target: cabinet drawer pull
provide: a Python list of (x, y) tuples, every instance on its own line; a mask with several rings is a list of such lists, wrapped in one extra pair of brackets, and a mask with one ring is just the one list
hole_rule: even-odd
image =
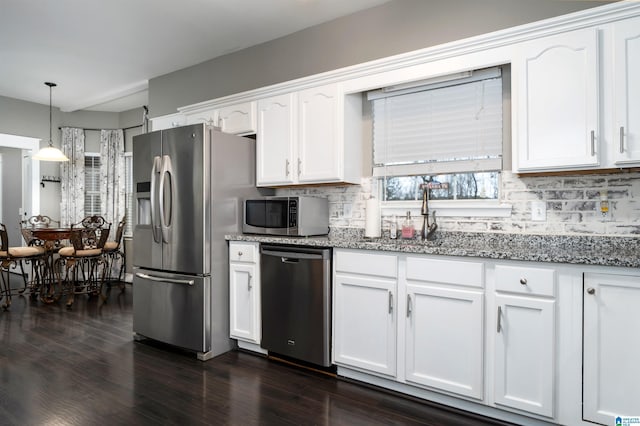
[(590, 133), (591, 145), (591, 156), (594, 156), (595, 154), (595, 132), (593, 129)]
[(412, 301), (411, 300), (411, 295), (408, 294), (407, 297), (407, 306), (406, 315), (408, 319), (411, 315), (412, 309), (411, 305)]
[(619, 151), (622, 155), (624, 152), (624, 126), (622, 126), (620, 127), (619, 136)]
[(390, 315), (393, 311), (393, 296), (392, 292), (389, 291), (388, 294), (388, 312)]
[(242, 251), (238, 251), (238, 253), (237, 253), (240, 258), (243, 254), (243, 252)]
[(502, 311), (501, 306), (498, 306), (497, 317), (497, 333), (500, 333), (501, 331), (501, 319)]
[(521, 285), (527, 285), (527, 279), (525, 278), (521, 278), (520, 281), (519, 281)]
[(588, 288), (587, 291), (587, 293), (591, 295), (595, 294), (595, 292), (596, 292), (594, 288)]

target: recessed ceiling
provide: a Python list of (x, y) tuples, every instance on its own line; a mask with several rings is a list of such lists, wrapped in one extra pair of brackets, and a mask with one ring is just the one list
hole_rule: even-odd
[(0, 95), (48, 105), (50, 92), (43, 82), (50, 81), (58, 84), (53, 93), (53, 105), (64, 111), (91, 110), (119, 112), (146, 104), (148, 80), (229, 53), (271, 40), (346, 15), (384, 3), (390, 0), (112, 0), (105, 1), (86, 0), (17, 0), (2, 3), (0, 14)]

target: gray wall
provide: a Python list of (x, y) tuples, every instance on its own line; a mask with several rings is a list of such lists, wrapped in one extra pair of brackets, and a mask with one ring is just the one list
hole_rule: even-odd
[(135, 126), (139, 126), (140, 127), (124, 130), (125, 142), (125, 152), (132, 152), (132, 138), (142, 133), (143, 110), (143, 106), (119, 113), (119, 128), (127, 128)]
[[(49, 138), (49, 106), (0, 96), (0, 133), (38, 138), (42, 139), (41, 146), (45, 146)], [(54, 107), (52, 111), (52, 138), (54, 146), (60, 147), (60, 138), (61, 134), (57, 127), (65, 126), (88, 128), (120, 128), (120, 113), (81, 111), (65, 113)], [(40, 187), (40, 212), (29, 212), (29, 214), (40, 214), (47, 215), (57, 220), (60, 216), (60, 183), (46, 183), (44, 188)], [(86, 131), (85, 150), (92, 152), (98, 152), (100, 135), (95, 131)], [(60, 176), (60, 165), (52, 162), (40, 162), (40, 174), (48, 176)]]
[(151, 79), (149, 83), (149, 101), (150, 115), (154, 117), (175, 112), (178, 107), (208, 100), (364, 62), (514, 26), (610, 3), (606, 1), (508, 0), (394, 0), (380, 6), (344, 17), (256, 46), (230, 54), (172, 73)]

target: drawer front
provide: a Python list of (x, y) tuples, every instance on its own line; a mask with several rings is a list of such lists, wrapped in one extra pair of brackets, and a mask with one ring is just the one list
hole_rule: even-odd
[(555, 269), (535, 268), (516, 266), (497, 265), (495, 268), (496, 290), (522, 294), (546, 296), (554, 296), (555, 292), (555, 281), (556, 273)]
[(335, 268), (337, 272), (341, 272), (370, 275), (384, 277), (397, 278), (397, 256), (393, 255), (372, 254), (372, 252), (364, 252), (335, 250)]
[(407, 280), (468, 286), (480, 288), (484, 286), (484, 264), (480, 262), (465, 262), (461, 261), (437, 259), (417, 257), (407, 257)]
[(230, 242), (229, 245), (229, 260), (237, 262), (255, 262), (257, 258), (258, 243)]

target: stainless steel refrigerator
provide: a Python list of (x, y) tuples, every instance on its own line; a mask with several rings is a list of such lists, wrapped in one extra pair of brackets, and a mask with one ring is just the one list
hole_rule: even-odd
[(244, 198), (262, 195), (255, 187), (255, 140), (222, 133), (203, 123), (143, 134), (133, 138), (134, 215), (133, 254), (133, 329), (135, 339), (149, 338), (197, 352), (199, 359), (206, 360), (232, 349), (229, 331), (228, 259), (225, 234), (240, 232), (241, 226), (242, 202)]

